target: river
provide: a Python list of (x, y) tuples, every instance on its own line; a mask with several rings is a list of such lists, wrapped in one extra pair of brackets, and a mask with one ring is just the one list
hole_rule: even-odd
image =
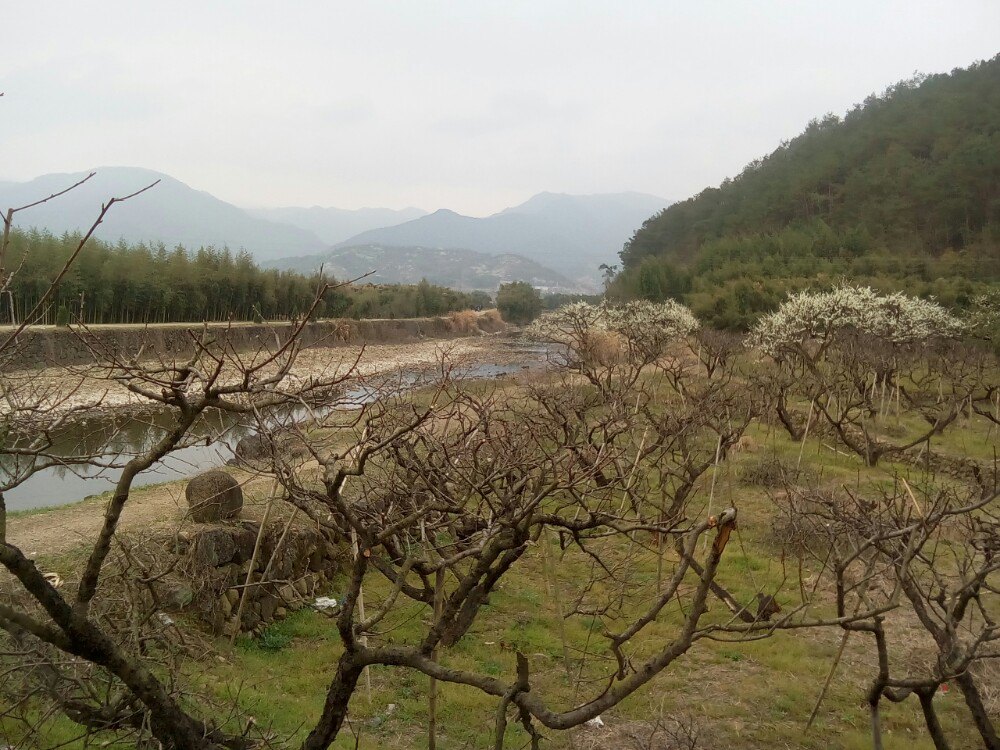
[[(4, 495), (8, 511), (21, 511), (65, 505), (113, 489), (122, 473), (121, 465), (131, 457), (149, 448), (162, 438), (171, 420), (166, 412), (152, 412), (141, 416), (113, 414), (72, 423), (53, 437), (52, 456), (65, 458), (67, 462), (38, 470)], [(234, 449), (241, 439), (255, 434), (255, 430), (232, 415), (213, 410), (205, 413), (192, 429), (186, 445), (174, 451), (148, 470), (136, 476), (133, 488), (187, 478), (208, 469), (224, 465), (234, 458)], [(474, 363), (456, 369), (452, 377), (459, 379), (493, 379), (544, 366), (552, 354), (544, 347), (523, 346), (509, 350), (520, 357), (515, 363)], [(338, 403), (340, 408), (356, 408), (385, 392), (370, 386), (358, 385), (348, 389)], [(391, 376), (396, 389), (408, 389), (429, 381), (426, 371), (402, 370)], [(0, 455), (0, 482), (7, 481), (15, 469), (10, 456)], [(115, 466), (73, 465), (71, 458), (92, 454), (99, 462)], [(304, 409), (276, 414), (276, 420), (305, 419), (308, 415)]]

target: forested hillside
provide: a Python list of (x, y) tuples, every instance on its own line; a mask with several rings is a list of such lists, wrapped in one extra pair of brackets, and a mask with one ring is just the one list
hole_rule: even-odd
[[(82, 318), (87, 323), (145, 323), (240, 320), (271, 320), (295, 318), (304, 314), (314, 299), (319, 281), (316, 275), (307, 276), (296, 272), (260, 269), (245, 250), (234, 254), (229, 249), (203, 248), (190, 252), (181, 247), (113, 244), (91, 239), (64, 279), (42, 322)], [(437, 314), (489, 304), (488, 295), (466, 294), (424, 282), (411, 285), (377, 286), (362, 284), (328, 291), (317, 314), (341, 317), (411, 317)], [(46, 232), (13, 230), (6, 267), (15, 273), (8, 290), (0, 300), (0, 323), (10, 323), (11, 307), (17, 320), (21, 320), (32, 310), (78, 244), (79, 235), (67, 234), (58, 237)]]
[(841, 118), (831, 114), (810, 123), (804, 132), (765, 157), (749, 164), (738, 176), (667, 209), (646, 221), (621, 252), (624, 269), (613, 288), (619, 295), (652, 298), (681, 297), (710, 322), (724, 327), (745, 328), (761, 311), (775, 308), (787, 291), (849, 279), (938, 298), (947, 305), (963, 308), (980, 289), (1000, 281), (1000, 60), (999, 56), (963, 70), (904, 81), (868, 98)]

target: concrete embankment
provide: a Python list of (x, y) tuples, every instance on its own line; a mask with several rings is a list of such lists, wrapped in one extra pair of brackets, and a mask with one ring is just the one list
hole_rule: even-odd
[[(95, 326), (84, 330), (44, 326), (32, 328), (19, 337), (18, 370), (61, 365), (85, 364), (94, 360), (93, 349), (130, 358), (142, 352), (142, 357), (181, 357), (193, 351), (194, 341), (206, 331), (217, 340), (224, 340), (237, 349), (245, 351), (287, 340), (295, 328), (288, 322), (260, 324), (246, 323), (200, 325), (196, 324), (132, 325)], [(360, 320), (336, 319), (311, 322), (305, 326), (301, 339), (304, 346), (329, 347), (354, 344), (402, 344), (429, 339), (444, 339), (494, 333), (505, 330), (506, 326), (494, 312), (480, 313), (463, 312), (440, 317)]]

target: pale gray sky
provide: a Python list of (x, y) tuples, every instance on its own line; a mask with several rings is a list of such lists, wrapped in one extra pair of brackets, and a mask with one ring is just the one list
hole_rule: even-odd
[(157, 169), (240, 205), (421, 206), (485, 215), (545, 190), (584, 193), (638, 190), (677, 200), (722, 180), (829, 110), (840, 114), (863, 97), (915, 72), (944, 72), (1000, 53), (1000, 4), (997, 0), (785, 2), (586, 0), (400, 2), (246, 2), (12, 2), (4, 7), (0, 67), (0, 179), (22, 179), (102, 165), (133, 165)]

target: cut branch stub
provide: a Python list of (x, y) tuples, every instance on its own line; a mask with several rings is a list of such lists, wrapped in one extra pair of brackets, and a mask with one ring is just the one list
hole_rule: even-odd
[(721, 556), (732, 532), (735, 527), (737, 512), (735, 508), (728, 508), (719, 516), (715, 524), (718, 530), (713, 546), (714, 551), (717, 556)]

